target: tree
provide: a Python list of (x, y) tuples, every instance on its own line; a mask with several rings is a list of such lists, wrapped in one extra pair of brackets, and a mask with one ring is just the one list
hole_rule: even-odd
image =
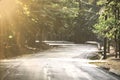
[[(2, 13), (2, 17), (5, 16), (6, 16), (5, 20), (3, 20), (2, 24), (5, 23), (0, 29), (3, 31), (0, 37), (1, 39), (1, 43), (7, 43), (7, 45), (14, 47), (18, 46), (17, 47), (19, 51), (19, 52), (24, 50), (27, 47), (25, 46), (35, 47), (36, 43), (35, 42), (36, 40), (41, 42), (44, 40), (68, 40), (78, 42), (82, 42), (88, 39), (88, 36), (92, 36), (93, 34), (91, 30), (92, 30), (92, 24), (93, 26), (95, 22), (93, 22), (97, 19), (98, 15), (94, 14), (99, 10), (99, 8), (96, 4), (96, 0), (87, 0), (83, 1), (79, 0), (38, 0), (11, 0), (12, 2), (12, 3), (8, 0), (2, 0), (2, 5), (4, 1), (8, 6), (9, 4), (9, 2), (15, 6), (12, 7), (12, 10), (10, 6), (6, 8), (9, 8), (7, 9), (11, 10), (11, 13), (6, 13), (7, 11), (5, 10), (6, 15), (0, 9), (0, 13)], [(10, 38), (7, 37), (12, 37), (12, 39)], [(17, 46), (13, 46), (13, 44), (15, 45)], [(82, 35), (85, 34), (85, 36)], [(5, 47), (4, 45), (3, 49)], [(2, 27), (5, 26), (7, 27)], [(3, 37), (4, 35), (4, 39)]]
[[(120, 12), (119, 13), (120, 5), (120, 1), (118, 0), (107, 0), (106, 2), (106, 0), (103, 2), (100, 1), (99, 3), (102, 4), (103, 7), (100, 12), (101, 13), (99, 19), (98, 23), (94, 26), (95, 30), (94, 28), (94, 32), (98, 34), (99, 36), (108, 38), (109, 40), (113, 40), (114, 39), (116, 43), (116, 52), (117, 50), (117, 45), (119, 38), (118, 36), (120, 35), (120, 28), (119, 24), (120, 24), (119, 20), (119, 16)], [(116, 58), (117, 56), (117, 51), (116, 53)], [(120, 52), (119, 53), (120, 55)]]

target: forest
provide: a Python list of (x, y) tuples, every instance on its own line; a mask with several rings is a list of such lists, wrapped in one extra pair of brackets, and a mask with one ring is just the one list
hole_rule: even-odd
[(71, 41), (77, 43), (83, 43), (87, 41), (97, 41), (101, 43), (104, 47), (104, 56), (106, 59), (106, 51), (109, 51), (109, 45), (115, 46), (116, 50), (116, 58), (118, 55), (118, 51), (119, 53), (119, 58), (120, 56), (120, 0), (0, 0), (0, 58), (7, 58), (11, 56), (15, 56), (27, 53), (29, 47), (41, 49), (43, 49), (47, 47), (48, 46), (42, 42), (46, 40), (67, 41)]

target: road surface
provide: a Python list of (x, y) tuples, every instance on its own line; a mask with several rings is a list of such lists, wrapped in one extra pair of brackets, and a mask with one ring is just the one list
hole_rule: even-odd
[[(93, 61), (92, 60), (88, 60), (88, 58), (96, 53), (97, 49), (95, 46), (91, 45), (81, 44), (77, 44), (69, 43), (65, 44), (59, 43), (61, 46), (42, 52), (36, 53), (38, 54), (33, 54), (19, 58), (15, 59), (4, 60), (0, 61), (0, 80), (120, 80), (119, 77), (110, 74), (100, 69), (96, 66), (90, 64), (88, 63)], [(55, 45), (54, 43), (53, 45)]]

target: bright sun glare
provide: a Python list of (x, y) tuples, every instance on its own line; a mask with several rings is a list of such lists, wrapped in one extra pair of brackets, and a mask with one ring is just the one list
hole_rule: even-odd
[(17, 5), (16, 4), (16, 0), (0, 0), (0, 18), (9, 17), (12, 15), (13, 15), (14, 11), (15, 12)]

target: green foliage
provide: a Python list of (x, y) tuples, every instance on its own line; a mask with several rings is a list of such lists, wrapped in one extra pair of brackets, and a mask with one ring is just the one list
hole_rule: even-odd
[(105, 0), (99, 0), (97, 3), (97, 5), (102, 5), (107, 1)]
[[(79, 0), (43, 0), (28, 0), (30, 1), (24, 0), (19, 0), (19, 2), (18, 2), (22, 9), (23, 15), (26, 21), (25, 20), (25, 26), (27, 26), (26, 29), (22, 29), (22, 33), (24, 30), (29, 32), (26, 33), (28, 33), (27, 35), (35, 36), (35, 39), (43, 40), (47, 39), (60, 40), (72, 40), (76, 41), (77, 40), (78, 42), (82, 41), (82, 40), (78, 38), (84, 36), (81, 34), (85, 34), (85, 38), (82, 38), (84, 42), (86, 38), (87, 40), (87, 36), (93, 35), (92, 30), (91, 32), (92, 26), (95, 22), (93, 21), (97, 19), (97, 15), (94, 13), (98, 12), (99, 8), (94, 4), (98, 1), (92, 0), (81, 1)], [(24, 23), (24, 22), (22, 19), (23, 23)]]
[[(35, 41), (38, 40), (40, 41), (45, 40), (71, 40), (77, 42), (85, 41), (86, 40), (91, 39), (92, 36), (93, 38), (92, 27), (95, 23), (98, 16), (96, 13), (98, 12), (99, 8), (96, 4), (97, 1), (95, 0), (52, 0), (13, 0), (15, 7), (14, 15), (12, 11), (11, 14), (7, 13), (2, 16), (2, 17), (6, 16), (5, 18), (1, 18), (1, 14), (0, 15), (0, 19), (4, 19), (3, 20), (0, 25), (0, 28), (2, 32), (0, 34), (0, 43), (3, 44), (2, 46), (4, 47), (1, 48), (5, 48), (7, 44), (7, 46), (10, 46), (15, 45), (20, 49), (24, 48), (26, 45), (31, 47), (35, 45), (36, 44)], [(12, 39), (9, 39), (9, 36), (12, 36)], [(0, 13), (2, 12), (3, 15), (3, 12), (4, 11), (0, 11)], [(6, 1), (8, 5), (8, 3), (6, 0), (5, 3)], [(5, 42), (5, 47), (4, 45), (3, 42), (4, 44)], [(5, 1), (3, 0), (2, 0), (3, 2)], [(0, 8), (0, 9), (4, 10), (1, 8)], [(84, 37), (83, 35), (84, 33)]]
[[(102, 9), (100, 10), (103, 11), (99, 13), (101, 13), (99, 17), (99, 21), (94, 25), (94, 30), (93, 31), (98, 34), (98, 35), (102, 37), (106, 37), (110, 39), (114, 39), (116, 37), (114, 36), (119, 36), (120, 34), (119, 35), (120, 29), (120, 25), (119, 27), (120, 23), (119, 18), (118, 19), (118, 14), (119, 14), (117, 10), (117, 6), (120, 11), (120, 7), (119, 4), (120, 6), (120, 1), (114, 0), (112, 0), (108, 1), (110, 0), (104, 2), (103, 1), (101, 5), (104, 5)], [(101, 1), (100, 2), (101, 4)]]
[(110, 18), (107, 20), (105, 20), (104, 16), (100, 16), (99, 18), (99, 22), (96, 24), (95, 24), (94, 28), (96, 29), (92, 30), (96, 33), (97, 33), (101, 36), (108, 37), (109, 38), (113, 38), (114, 32), (112, 32), (116, 29), (114, 28), (115, 26), (114, 27), (115, 19), (114, 18)]

